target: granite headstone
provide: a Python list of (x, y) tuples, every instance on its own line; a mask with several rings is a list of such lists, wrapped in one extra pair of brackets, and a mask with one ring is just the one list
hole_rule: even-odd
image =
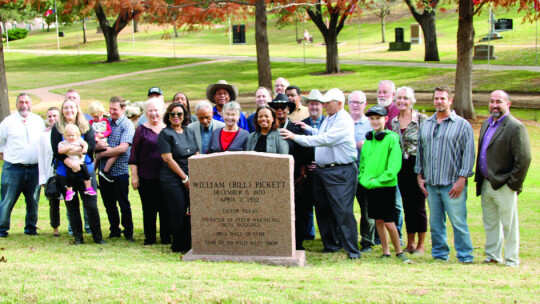
[(294, 162), (292, 156), (275, 154), (251, 152), (225, 152), (206, 155), (195, 155), (189, 159), (192, 238), (192, 250), (184, 256), (183, 260), (230, 261), (240, 261), (289, 266), (305, 266), (305, 252), (295, 250), (294, 201), (293, 178)]

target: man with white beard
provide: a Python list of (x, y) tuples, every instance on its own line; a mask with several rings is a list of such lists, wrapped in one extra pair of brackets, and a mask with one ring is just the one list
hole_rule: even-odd
[(383, 80), (379, 82), (377, 92), (377, 100), (378, 104), (386, 108), (388, 116), (388, 120), (385, 126), (387, 130), (388, 129), (392, 130), (390, 122), (393, 118), (399, 115), (399, 111), (394, 101), (395, 95), (395, 85), (393, 81), (389, 80)]

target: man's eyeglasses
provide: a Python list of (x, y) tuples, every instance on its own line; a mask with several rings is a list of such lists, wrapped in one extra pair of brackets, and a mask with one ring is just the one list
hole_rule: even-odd
[(174, 117), (183, 117), (184, 113), (182, 112), (170, 112), (169, 115), (169, 117), (173, 118)]

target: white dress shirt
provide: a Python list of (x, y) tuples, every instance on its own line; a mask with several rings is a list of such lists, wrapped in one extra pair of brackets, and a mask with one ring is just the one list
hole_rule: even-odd
[(38, 163), (38, 143), (45, 127), (43, 119), (39, 116), (33, 113), (28, 113), (28, 117), (22, 117), (17, 111), (4, 119), (0, 125), (0, 152), (4, 154), (4, 160), (16, 164), (25, 164), (29, 165)]
[(47, 181), (54, 173), (54, 166), (52, 165), (53, 153), (51, 145), (51, 134), (50, 129), (43, 132), (39, 142), (38, 149), (38, 160), (39, 182), (40, 185), (44, 185)]
[(342, 109), (335, 114), (326, 118), (322, 123), (319, 129), (308, 127), (305, 130), (313, 135), (295, 135), (294, 141), (302, 146), (315, 147), (315, 162), (320, 165), (337, 164), (348, 164), (356, 161), (357, 155), (355, 136), (355, 127), (353, 119), (348, 112)]

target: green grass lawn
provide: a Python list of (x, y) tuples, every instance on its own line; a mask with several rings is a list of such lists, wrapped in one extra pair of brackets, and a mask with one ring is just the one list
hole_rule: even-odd
[[(141, 100), (145, 98), (148, 88), (157, 85), (163, 89), (166, 98), (170, 99), (175, 92), (184, 91), (192, 99), (206, 99), (205, 91), (208, 84), (216, 82), (220, 79), (225, 79), (230, 83), (237, 85), (241, 96), (252, 96), (258, 86), (256, 62), (246, 62), (226, 61), (207, 65), (186, 67), (172, 70), (148, 73), (84, 85), (76, 85), (84, 100), (94, 100), (107, 101), (111, 96), (120, 95), (130, 100)], [(182, 65), (202, 60), (189, 58), (183, 59), (151, 57), (125, 56), (125, 61), (114, 63), (96, 63), (101, 57), (97, 55), (46, 55), (7, 53), (5, 57), (9, 91), (37, 88), (94, 79), (125, 73), (162, 67)], [(347, 92), (354, 90), (375, 91), (378, 81), (382, 79), (392, 79), (399, 86), (405, 85), (413, 87), (417, 91), (431, 91), (435, 86), (443, 83), (452, 84), (455, 79), (455, 71), (448, 69), (437, 69), (406, 67), (363, 66), (342, 64), (342, 69), (349, 72), (339, 76), (318, 75), (324, 68), (324, 64), (285, 63), (275, 62), (271, 64), (273, 78), (280, 76), (287, 78), (291, 83), (297, 85), (306, 92), (313, 88), (324, 90), (334, 87), (338, 87)], [(511, 92), (539, 92), (540, 77), (538, 73), (523, 71), (491, 71), (482, 70), (473, 72), (473, 91), (480, 92), (502, 89)], [(65, 94), (66, 88), (50, 90), (55, 93)], [(10, 98), (13, 104), (16, 93), (10, 93)]]
[[(19, 199), (12, 213), (10, 236), (0, 240), (0, 272), (4, 281), (0, 285), (0, 303), (147, 303), (151, 302), (168, 303), (194, 302), (199, 303), (342, 303), (346, 302), (393, 303), (540, 303), (540, 283), (538, 276), (540, 265), (540, 250), (536, 238), (540, 232), (537, 222), (540, 215), (538, 200), (540, 193), (540, 162), (534, 157), (519, 203), (521, 246), (521, 266), (517, 268), (481, 264), (485, 239), (481, 217), (480, 200), (474, 196), (474, 183), (469, 179), (468, 219), (474, 248), (475, 261), (474, 265), (462, 265), (457, 262), (453, 248), (451, 227), (448, 222), (450, 244), (452, 248), (450, 261), (446, 263), (436, 262), (430, 258), (430, 238), (428, 233), (427, 252), (424, 256), (412, 256), (413, 264), (405, 265), (395, 259), (381, 260), (377, 258), (381, 253), (380, 247), (375, 247), (374, 252), (366, 254), (358, 261), (348, 261), (345, 253), (321, 254), (322, 244), (318, 235), (315, 241), (305, 242), (306, 248), (307, 266), (303, 268), (291, 268), (242, 263), (182, 262), (180, 254), (172, 254), (166, 245), (143, 246), (142, 212), (138, 194), (131, 189), (130, 193), (135, 227), (135, 244), (117, 238), (104, 245), (94, 245), (89, 235), (85, 235), (86, 245), (74, 246), (72, 238), (68, 236), (64, 205), (61, 210), (61, 238), (53, 238), (48, 219), (48, 202), (42, 197), (39, 210), (39, 236), (31, 237), (23, 234), (25, 208), (23, 198)], [(531, 124), (528, 128), (533, 148), (533, 156), (540, 154), (540, 126)], [(102, 230), (108, 236), (108, 223), (103, 204), (99, 198)], [(358, 205), (355, 205), (355, 216), (359, 219)], [(475, 124), (477, 138), (479, 124)]]
[[(233, 24), (246, 23), (246, 44), (230, 46), (227, 31), (227, 24), (193, 33), (180, 31), (180, 37), (174, 39), (174, 34), (171, 26), (153, 26), (142, 24), (139, 32), (135, 34), (135, 44), (133, 44), (132, 26), (128, 26), (118, 35), (120, 52), (138, 52), (221, 55), (234, 55), (255, 56), (254, 24), (252, 18), (246, 21), (232, 20)], [(340, 43), (339, 49), (340, 59), (412, 61), (424, 61), (424, 45), (413, 45), (412, 50), (407, 52), (388, 52), (388, 42), (394, 41), (394, 28), (402, 26), (405, 30), (405, 41), (410, 40), (410, 23), (416, 23), (404, 3), (394, 6), (386, 26), (387, 43), (381, 43), (381, 33), (379, 20), (369, 10), (365, 9), (361, 18), (355, 17), (349, 18), (338, 39)], [(502, 33), (503, 39), (491, 42), (495, 47), (495, 55), (499, 57), (489, 63), (494, 64), (519, 65), (535, 65), (535, 24), (522, 23), (523, 12), (518, 13), (516, 8), (509, 9), (498, 8), (493, 10), (497, 18), (510, 18), (514, 20), (514, 30)], [(457, 14), (455, 4), (445, 4), (438, 6), (447, 8), (445, 12), (437, 11), (437, 36), (441, 61), (447, 63), (456, 63)], [(269, 15), (268, 31), (270, 52), (271, 56), (300, 58), (304, 56), (304, 45), (296, 43), (297, 31), (294, 23), (281, 28), (276, 27), (275, 16)], [(60, 48), (64, 50), (105, 51), (104, 35), (96, 33), (97, 22), (92, 21), (87, 24), (88, 43), (82, 45), (82, 32), (80, 24), (61, 26), (60, 30), (65, 32), (65, 37), (60, 38)], [(57, 49), (55, 29), (50, 31), (42, 30), (31, 32), (26, 39), (10, 42), (10, 49), (44, 49), (53, 50)], [(314, 44), (305, 45), (305, 56), (309, 58), (325, 58), (325, 47), (321, 45), (323, 38), (313, 23), (307, 17), (305, 23), (298, 23), (298, 35), (301, 36), (305, 27), (314, 38)], [(476, 34), (475, 44), (489, 31), (488, 21), (488, 8), (481, 15), (475, 16), (474, 23)]]
[(120, 74), (171, 66), (181, 65), (196, 62), (203, 61), (203, 60), (191, 58), (171, 58), (128, 56), (124, 56), (121, 62), (109, 63), (103, 63), (104, 57), (96, 55), (62, 56), (52, 55), (44, 56), (13, 53), (7, 53), (5, 56), (5, 63), (7, 72), (8, 84), (10, 90), (18, 90), (29, 89), (95, 79)]

